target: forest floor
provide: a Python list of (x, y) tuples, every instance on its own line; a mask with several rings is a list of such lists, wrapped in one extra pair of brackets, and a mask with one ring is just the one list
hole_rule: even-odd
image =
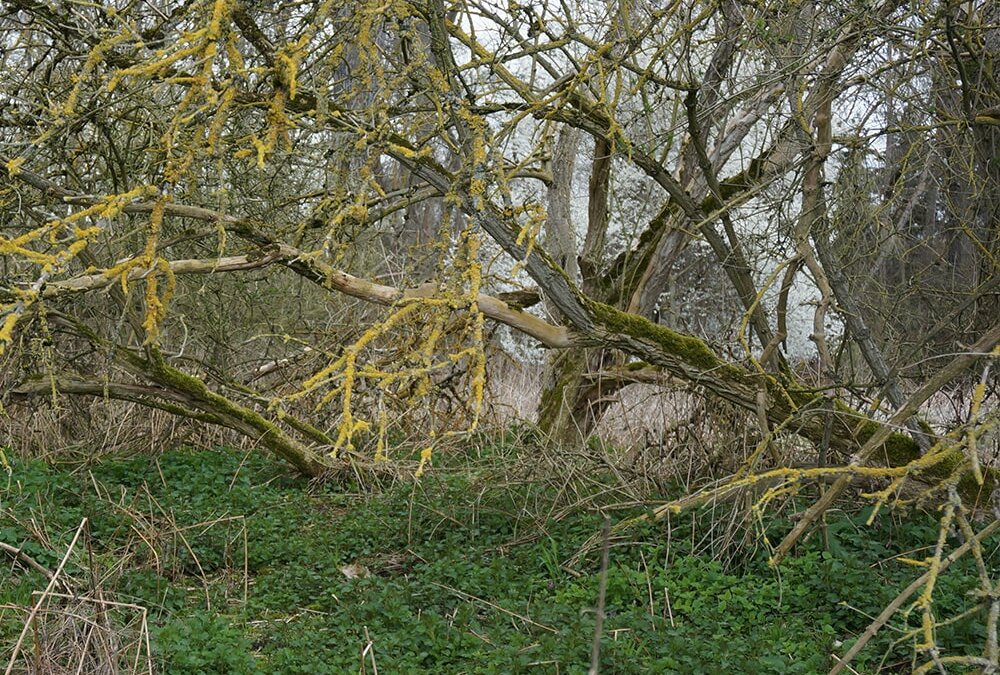
[[(423, 477), (358, 483), (350, 480), (317, 484), (294, 478), (282, 464), (231, 450), (189, 450), (61, 464), (12, 460), (0, 479), (0, 586), (0, 655), (7, 659), (24, 633), (11, 672), (97, 672), (115, 662), (122, 672), (207, 673), (586, 673), (591, 663), (602, 565), (602, 545), (580, 548), (601, 535), (604, 510), (615, 522), (642, 511), (609, 492), (585, 491), (515, 469), (526, 454), (539, 451), (511, 438), (478, 447), (461, 458), (440, 456)], [(766, 537), (780, 537), (790, 524), (777, 514), (757, 519), (710, 509), (618, 533), (609, 540), (604, 619), (600, 637), (601, 673), (824, 673), (871, 621), (922, 570), (906, 560), (928, 557), (938, 532), (936, 514), (886, 512), (866, 526), (867, 512), (837, 511), (776, 570), (767, 566)], [(898, 613), (851, 665), (858, 673), (911, 672), (920, 612)], [(977, 585), (971, 561), (961, 560), (942, 577), (934, 594), (938, 620), (959, 615), (977, 603), (966, 592)], [(952, 622), (936, 631), (945, 654), (979, 654), (986, 633), (981, 612)], [(996, 537), (987, 548), (1000, 561)], [(64, 562), (55, 582), (45, 577)]]

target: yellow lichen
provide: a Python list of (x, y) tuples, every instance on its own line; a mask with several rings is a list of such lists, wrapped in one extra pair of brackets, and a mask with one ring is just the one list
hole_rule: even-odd
[(17, 157), (11, 159), (6, 162), (6, 169), (11, 177), (15, 177), (20, 173), (20, 168), (25, 161), (26, 157)]
[(424, 473), (426, 467), (432, 460), (432, 455), (433, 451), (431, 446), (427, 446), (421, 451), (419, 464), (417, 469), (414, 474), (415, 478), (420, 478)]
[(1, 356), (6, 346), (12, 342), (13, 330), (17, 322), (19, 317), (17, 313), (11, 312), (4, 317), (2, 325), (0, 325), (0, 354)]

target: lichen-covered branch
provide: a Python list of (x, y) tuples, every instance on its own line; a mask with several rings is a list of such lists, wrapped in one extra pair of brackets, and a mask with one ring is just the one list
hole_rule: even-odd
[(155, 348), (147, 348), (145, 357), (127, 349), (108, 343), (82, 323), (66, 315), (49, 311), (47, 318), (49, 323), (87, 341), (106, 353), (128, 372), (150, 384), (136, 384), (90, 381), (63, 375), (29, 378), (13, 388), (13, 396), (25, 398), (40, 395), (51, 395), (53, 386), (66, 393), (113, 398), (149, 405), (182, 416), (227, 427), (259, 443), (307, 476), (320, 476), (339, 464), (319, 450), (303, 445), (286, 434), (277, 424), (258, 412), (211, 390), (200, 378), (170, 366)]

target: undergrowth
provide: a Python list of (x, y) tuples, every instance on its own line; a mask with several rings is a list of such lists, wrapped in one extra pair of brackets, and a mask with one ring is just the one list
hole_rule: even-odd
[[(585, 673), (589, 665), (600, 571), (600, 550), (566, 564), (602, 525), (599, 494), (583, 509), (554, 509), (555, 489), (550, 481), (500, 481), (500, 470), (516, 453), (508, 443), (478, 449), (476, 462), (435, 456), (438, 466), (418, 481), (402, 481), (375, 491), (345, 482), (311, 484), (294, 478), (268, 458), (225, 450), (176, 450), (161, 455), (111, 459), (88, 465), (51, 466), (35, 461), (15, 461), (0, 490), (0, 538), (50, 570), (56, 568), (83, 517), (89, 520), (88, 541), (71, 554), (64, 572), (81, 591), (99, 587), (104, 598), (147, 607), (154, 668), (166, 673), (329, 673), (370, 672), (401, 673)], [(870, 527), (863, 512), (830, 514), (824, 531), (817, 531), (777, 571), (768, 567), (762, 547), (743, 547), (721, 560), (703, 554), (700, 535), (716, 513), (684, 514), (665, 524), (640, 526), (611, 542), (601, 660), (605, 673), (814, 673), (829, 670), (832, 653), (843, 653), (876, 613), (921, 571), (902, 560), (925, 557), (938, 534), (935, 513), (881, 514)], [(9, 653), (45, 577), (0, 550), (0, 653)], [(918, 615), (898, 614), (851, 665), (862, 673), (910, 671)], [(939, 616), (956, 616), (975, 604), (965, 593), (976, 585), (974, 569), (961, 560), (941, 580), (935, 595)], [(983, 616), (973, 615), (939, 628), (938, 642), (956, 653), (968, 653), (984, 642)], [(776, 535), (790, 524), (776, 517), (760, 525)]]

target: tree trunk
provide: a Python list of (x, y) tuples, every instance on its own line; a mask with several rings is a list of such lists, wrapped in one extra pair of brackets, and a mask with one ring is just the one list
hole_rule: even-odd
[(574, 348), (551, 353), (546, 363), (543, 378), (543, 387), (538, 412), (538, 422), (540, 430), (553, 442), (563, 447), (578, 447), (584, 442), (592, 430), (594, 416), (588, 413), (584, 399), (584, 377), (589, 369), (589, 363), (595, 350), (591, 348)]

